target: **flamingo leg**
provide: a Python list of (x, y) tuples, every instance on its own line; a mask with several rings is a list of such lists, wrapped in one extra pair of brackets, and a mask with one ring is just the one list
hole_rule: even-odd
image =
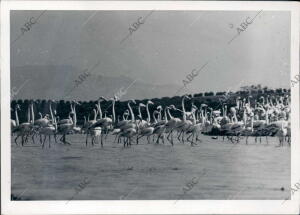
[(57, 143), (57, 137), (55, 132), (54, 135), (55, 143)]
[(59, 140), (62, 142), (63, 142), (63, 136), (64, 136), (63, 134)]
[(106, 131), (105, 139), (106, 141), (109, 131), (107, 128)]
[[(169, 133), (169, 136), (168, 134), (167, 139), (172, 145), (172, 147), (174, 143), (173, 142), (173, 133), (172, 135), (173, 131), (172, 129)], [(171, 136), (171, 141), (169, 138), (170, 134)]]
[[(196, 142), (198, 141), (202, 142), (201, 141), (199, 138), (199, 133), (197, 131), (196, 136)], [(224, 140), (224, 135), (223, 137), (223, 142)]]
[(35, 134), (33, 134), (32, 137), (33, 144), (35, 144), (35, 139), (34, 141)]
[(88, 140), (88, 131), (86, 134), (86, 146), (87, 148)]
[(124, 149), (126, 145), (126, 139), (124, 137)]
[(114, 140), (113, 143), (115, 143), (118, 137), (118, 135), (116, 135)]
[(17, 140), (20, 136), (21, 135), (17, 135), (17, 136), (14, 141), (16, 142), (14, 143), (18, 146)]
[(22, 135), (22, 140), (21, 145), (24, 146), (24, 135)]
[(189, 142), (190, 142), (190, 139), (193, 134), (192, 132), (187, 138), (186, 140)]
[(101, 147), (103, 147), (103, 135), (101, 133)]
[(71, 145), (71, 143), (67, 142), (66, 139), (66, 134), (64, 138), (66, 144), (67, 143), (69, 145)]
[(43, 149), (44, 147), (44, 145), (46, 140), (46, 136), (45, 134), (42, 146)]
[(195, 135), (193, 131), (192, 136), (191, 146), (196, 145), (198, 144), (194, 142), (194, 137)]
[(94, 137), (93, 135), (91, 142), (92, 146), (94, 146), (95, 135)]
[(156, 141), (156, 144), (159, 144), (159, 139), (161, 136), (161, 134), (159, 134)]
[(184, 144), (184, 136), (185, 132), (183, 130), (182, 132), (182, 141)]
[(183, 129), (181, 132), (180, 130), (179, 136), (178, 134), (177, 138), (180, 143), (181, 139), (180, 141), (181, 134), (183, 133)]

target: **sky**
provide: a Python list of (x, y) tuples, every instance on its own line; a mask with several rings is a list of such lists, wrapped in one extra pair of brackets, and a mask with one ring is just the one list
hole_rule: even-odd
[[(261, 84), (274, 88), (281, 87), (288, 87), (290, 78), (290, 16), (289, 12), (262, 11), (245, 30), (237, 34), (237, 29), (241, 23), (254, 17), (259, 11), (99, 11), (46, 11), (38, 20), (36, 24), (32, 25), (30, 30), (22, 34), (21, 27), (32, 17), (38, 17), (43, 11), (11, 11), (11, 41), (17, 40), (11, 45), (11, 67), (18, 67), (35, 65), (44, 66), (54, 65), (58, 66), (69, 65), (82, 70), (92, 67), (98, 63), (95, 72), (114, 77), (123, 76), (141, 80), (146, 83), (183, 85), (183, 80), (187, 80), (186, 76), (191, 73), (193, 69), (198, 69), (208, 62), (204, 69), (187, 85), (187, 92), (216, 91), (232, 90), (240, 85)], [(130, 36), (129, 31), (130, 26), (139, 20), (144, 21)], [(234, 36), (235, 38), (232, 42), (227, 44)]]

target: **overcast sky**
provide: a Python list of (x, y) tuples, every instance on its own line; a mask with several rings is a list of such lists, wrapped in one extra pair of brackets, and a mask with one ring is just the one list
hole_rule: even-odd
[(141, 17), (145, 17), (151, 11), (47, 11), (39, 18), (38, 23), (33, 25), (31, 30), (21, 35), (21, 26), (32, 17), (37, 17), (43, 11), (12, 11), (11, 16), (11, 41), (18, 39), (11, 47), (11, 66), (40, 65), (70, 65), (81, 70), (94, 66), (100, 59), (100, 64), (95, 68), (96, 72), (109, 76), (116, 76), (123, 75), (149, 83), (182, 85), (182, 80), (195, 68), (199, 68), (208, 61), (207, 65), (200, 73), (188, 86), (191, 92), (208, 91), (208, 90), (219, 91), (231, 89), (239, 85), (252, 84), (261, 84), (273, 87), (287, 87), (289, 83), (290, 61), (290, 14), (286, 12), (272, 12), (264, 11), (256, 17), (252, 24), (229, 44), (228, 43), (237, 33), (236, 28), (248, 17), (253, 18), (259, 11), (242, 12), (230, 11), (154, 11), (135, 32), (127, 38), (124, 42), (120, 43), (129, 33), (129, 27)]

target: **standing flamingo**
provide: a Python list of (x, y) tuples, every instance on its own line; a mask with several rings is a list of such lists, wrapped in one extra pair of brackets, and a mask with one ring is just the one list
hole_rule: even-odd
[(27, 122), (22, 123), (17, 126), (14, 130), (17, 134), (17, 138), (16, 136), (15, 141), (16, 145), (19, 145), (17, 144), (17, 140), (20, 136), (22, 139), (21, 144), (23, 147), (25, 140), (26, 136), (30, 135), (33, 129), (34, 115), (31, 116), (31, 108), (33, 104), (33, 101), (30, 101), (29, 105), (28, 103), (27, 114)]
[(129, 111), (130, 111), (131, 119), (130, 121), (126, 121), (123, 123), (122, 123), (120, 128), (121, 130), (120, 136), (123, 137), (127, 138), (125, 139), (124, 140), (124, 148), (127, 144), (127, 146), (131, 145), (132, 137), (136, 135), (137, 133), (137, 123), (136, 123), (134, 114), (130, 105), (131, 101), (134, 104), (136, 104), (135, 100), (131, 100), (127, 103), (128, 107)]
[[(75, 105), (80, 103), (73, 101), (70, 103), (71, 111), (69, 114), (69, 117), (66, 119), (61, 120), (57, 122), (58, 130), (58, 132), (62, 134), (62, 136), (59, 140), (65, 144), (71, 145), (70, 143), (66, 141), (66, 135), (69, 133), (73, 132), (75, 127), (76, 127), (76, 120), (77, 122), (76, 115), (75, 111), (76, 113)], [(74, 108), (73, 106), (74, 104)]]
[[(100, 136), (101, 136), (102, 128), (99, 126), (92, 126), (97, 122), (96, 120), (98, 111), (97, 113), (96, 109), (93, 109), (94, 115), (94, 119), (87, 122), (86, 123), (85, 125), (86, 129), (86, 146), (87, 148), (88, 140), (88, 136), (91, 135), (92, 139), (92, 145), (94, 145), (95, 138), (96, 140), (97, 138), (97, 143)], [(102, 147), (102, 144), (101, 145)]]
[(50, 149), (51, 139), (51, 135), (53, 135), (55, 139), (55, 143), (56, 141), (57, 124), (57, 123), (52, 111), (51, 100), (49, 103), (49, 107), (51, 118), (51, 124), (50, 122), (45, 126), (40, 127), (39, 131), (40, 135), (44, 135), (44, 140), (42, 144), (42, 148), (44, 148), (45, 140), (46, 142), (46, 137), (48, 136), (49, 143), (49, 147)]
[(147, 103), (146, 107), (147, 113), (147, 125), (143, 127), (140, 128), (139, 135), (141, 136), (137, 136), (137, 143), (138, 145), (138, 140), (142, 137), (146, 136), (147, 137), (148, 145), (150, 142), (150, 137), (153, 133), (154, 129), (155, 128), (150, 125), (151, 121), (151, 118), (149, 108), (149, 104), (154, 104), (153, 102), (149, 100)]

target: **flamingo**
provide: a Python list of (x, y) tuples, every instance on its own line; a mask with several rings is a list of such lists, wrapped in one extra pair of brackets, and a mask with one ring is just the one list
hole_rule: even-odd
[[(75, 104), (79, 104), (78, 102), (72, 101), (70, 104), (71, 108), (71, 112), (69, 113), (69, 117), (66, 119), (61, 120), (57, 122), (58, 130), (58, 132), (62, 134), (62, 136), (59, 140), (65, 144), (71, 145), (70, 143), (66, 141), (66, 135), (71, 132), (73, 132), (76, 125), (76, 120), (77, 122), (76, 115)], [(74, 102), (74, 106), (73, 108), (73, 104)]]
[(15, 115), (15, 120), (12, 120), (11, 118), (11, 130), (12, 132), (10, 133), (14, 134), (15, 130), (19, 125), (18, 112), (19, 109), (20, 111), (20, 107), (19, 104), (16, 104), (14, 111)]
[(42, 115), (39, 111), (38, 115), (39, 113), (40, 117), (40, 118), (34, 121), (34, 125), (38, 127), (46, 127), (50, 121), (49, 120), (49, 116), (47, 113), (43, 118)]
[(45, 140), (46, 142), (46, 138), (48, 135), (49, 143), (49, 147), (50, 149), (51, 139), (51, 135), (53, 135), (55, 139), (55, 143), (56, 142), (56, 138), (57, 126), (56, 120), (53, 114), (51, 104), (51, 100), (49, 103), (49, 107), (51, 118), (52, 121), (45, 126), (40, 127), (39, 131), (40, 135), (44, 135), (44, 140), (42, 144), (42, 148), (44, 148)]
[(84, 125), (86, 129), (85, 128), (86, 132), (86, 146), (87, 148), (88, 140), (88, 136), (91, 135), (92, 139), (92, 145), (94, 145), (94, 142), (96, 138), (98, 143), (98, 139), (101, 135), (102, 129), (100, 126), (92, 126), (98, 121), (96, 120), (98, 112), (97, 113), (96, 109), (93, 109), (94, 117), (94, 119), (89, 121), (84, 124), (86, 125)]
[(190, 120), (187, 119), (186, 111), (185, 108), (184, 101), (185, 97), (187, 99), (192, 99), (186, 95), (184, 95), (182, 99), (182, 108), (183, 120), (177, 125), (176, 129), (180, 132), (178, 136), (177, 137), (177, 138), (180, 142), (180, 137), (182, 134), (182, 141), (184, 144), (184, 135), (190, 128), (193, 124)]
[[(197, 123), (196, 117), (196, 113), (195, 113), (197, 109), (196, 105), (195, 107), (194, 105), (192, 108), (192, 126), (189, 127), (187, 131), (187, 133), (191, 133), (189, 137), (187, 137), (187, 141), (191, 142), (192, 147), (195, 144), (193, 140), (194, 140), (194, 137), (196, 133), (196, 141), (200, 140), (198, 138), (198, 134), (202, 131), (203, 125), (201, 122)], [(192, 138), (192, 140), (189, 139)]]
[(281, 123), (281, 126), (278, 130), (275, 135), (276, 136), (279, 138), (279, 146), (278, 144), (279, 148), (281, 146), (283, 146), (283, 142), (285, 137), (286, 136), (288, 131), (287, 129), (287, 125), (285, 123)]
[(15, 142), (18, 147), (17, 140), (20, 136), (22, 139), (21, 144), (23, 147), (25, 140), (25, 136), (30, 135), (32, 131), (33, 127), (34, 117), (34, 115), (32, 115), (32, 121), (31, 118), (31, 107), (33, 104), (32, 100), (28, 105), (27, 112), (27, 122), (21, 123), (20, 125), (18, 121), (18, 115), (16, 111), (16, 120), (18, 123), (16, 124), (19, 124), (14, 130), (15, 131), (12, 131), (17, 133), (17, 137), (15, 138)]
[(130, 105), (131, 101), (134, 104), (136, 104), (135, 100), (131, 100), (127, 103), (128, 107), (129, 111), (130, 111), (131, 119), (130, 121), (120, 121), (122, 122), (120, 127), (121, 131), (120, 135), (121, 137), (125, 137), (127, 139), (124, 139), (124, 148), (127, 144), (127, 146), (131, 145), (131, 143), (132, 137), (136, 135), (137, 133), (137, 123), (136, 123), (134, 114)]
[[(159, 144), (159, 139), (162, 138), (163, 143), (164, 143), (166, 127), (166, 125), (168, 121), (167, 116), (167, 109), (170, 107), (166, 106), (164, 109), (164, 120), (159, 121), (155, 124), (153, 134), (156, 134), (157, 136), (157, 138), (156, 143)], [(158, 106), (160, 107), (157, 107), (160, 111), (161, 107), (162, 106)]]
[[(101, 96), (98, 100), (98, 104), (95, 106), (97, 106), (100, 119), (97, 120), (94, 124), (90, 126), (90, 130), (91, 129), (98, 127), (98, 134), (100, 131), (100, 127), (101, 129), (101, 135), (100, 133), (101, 139), (101, 147), (103, 147), (103, 137), (102, 130), (104, 130), (106, 131), (106, 135), (108, 134), (108, 130), (110, 126), (112, 126), (114, 120), (108, 117), (104, 117), (104, 119), (102, 116), (101, 101), (108, 101), (103, 97)], [(112, 99), (113, 109), (113, 117), (115, 117), (114, 109), (115, 107), (115, 98)]]
[(143, 119), (141, 112), (141, 107), (145, 107), (146, 109), (146, 105), (142, 103), (139, 103), (138, 109), (138, 113), (137, 117), (139, 118), (138, 125), (139, 129), (141, 129), (143, 127), (147, 126), (148, 122), (144, 120)]
[[(119, 136), (121, 133), (121, 129), (119, 128), (115, 128), (120, 124), (118, 123), (122, 121), (118, 120), (114, 129), (111, 133), (111, 134), (116, 136), (114, 140), (114, 144), (116, 140), (118, 137), (118, 144), (120, 141), (120, 136)], [(129, 112), (129, 111), (127, 108), (126, 111), (125, 110), (122, 116), (122, 118), (124, 122), (128, 120)]]
[[(167, 107), (167, 112), (170, 118), (170, 120), (168, 120), (168, 121), (165, 125), (166, 129), (166, 133), (169, 133), (168, 137), (167, 135), (167, 139), (172, 145), (172, 146), (174, 145), (173, 140), (173, 132), (177, 127), (180, 122), (181, 124), (181, 120), (178, 118), (173, 117), (170, 112), (170, 109), (175, 110), (177, 110), (175, 106), (174, 105), (170, 105), (168, 109)], [(171, 141), (169, 138), (171, 135)]]
[(150, 104), (154, 104), (153, 102), (149, 100), (147, 103), (146, 107), (147, 113), (147, 125), (140, 128), (139, 133), (140, 136), (137, 135), (137, 143), (138, 145), (138, 140), (142, 137), (146, 136), (147, 137), (148, 145), (150, 142), (150, 137), (153, 133), (154, 131), (154, 127), (150, 125), (151, 119), (150, 113), (149, 110), (149, 106)]

